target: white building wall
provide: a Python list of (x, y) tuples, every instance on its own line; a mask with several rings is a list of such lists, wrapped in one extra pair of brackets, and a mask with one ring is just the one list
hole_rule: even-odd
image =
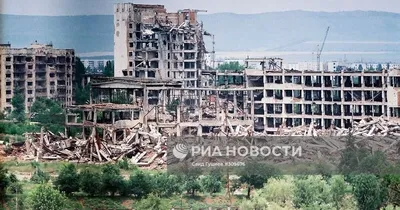
[(127, 68), (128, 64), (128, 45), (129, 47), (128, 38), (128, 29), (129, 25), (128, 23), (129, 13), (134, 13), (129, 11), (134, 8), (131, 8), (131, 4), (115, 4), (114, 7), (114, 77), (122, 77), (123, 75), (122, 71)]

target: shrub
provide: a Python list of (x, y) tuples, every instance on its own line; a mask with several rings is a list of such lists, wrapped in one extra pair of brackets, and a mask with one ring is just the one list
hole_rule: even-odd
[(102, 174), (101, 179), (103, 184), (103, 188), (104, 192), (108, 192), (112, 195), (110, 196), (114, 196), (117, 191), (120, 190), (120, 185), (123, 184), (123, 178), (120, 174), (120, 170), (114, 165), (108, 164), (104, 166), (102, 170)]
[(5, 192), (9, 184), (10, 183), (9, 178), (7, 175), (7, 170), (1, 162), (0, 163), (0, 200), (2, 200), (4, 198)]
[[(47, 183), (50, 179), (50, 175), (47, 173), (41, 170), (39, 166), (35, 166), (35, 171), (30, 180), (34, 183), (39, 184)], [(31, 164), (34, 165), (34, 163)]]
[(68, 196), (69, 195), (74, 192), (79, 191), (79, 176), (76, 169), (75, 165), (72, 164), (68, 164), (63, 166), (58, 176), (55, 181), (55, 185), (61, 192), (65, 192)]
[(118, 165), (120, 169), (129, 170), (130, 166), (129, 168), (129, 163), (127, 158), (123, 158), (122, 160), (118, 161)]
[(80, 187), (82, 191), (92, 196), (96, 195), (100, 193), (102, 188), (101, 174), (98, 172), (94, 171), (94, 170), (89, 168), (85, 168), (80, 174)]
[(66, 200), (64, 196), (56, 190), (54, 189), (49, 185), (45, 184), (41, 184), (33, 191), (29, 198), (30, 200), (31, 205), (34, 210), (57, 210), (62, 209), (65, 205)]
[(146, 174), (141, 171), (137, 170), (134, 174), (130, 176), (129, 180), (130, 184), (131, 193), (137, 197), (140, 198), (147, 196), (151, 191), (152, 189), (152, 178), (150, 175)]
[(15, 183), (11, 183), (8, 187), (8, 192), (12, 194), (22, 194), (23, 192), (22, 184), (19, 182), (13, 182)]
[(171, 209), (172, 207), (167, 201), (156, 196), (152, 194), (151, 194), (145, 199), (140, 200), (137, 204), (134, 205), (134, 209), (139, 210), (162, 210)]

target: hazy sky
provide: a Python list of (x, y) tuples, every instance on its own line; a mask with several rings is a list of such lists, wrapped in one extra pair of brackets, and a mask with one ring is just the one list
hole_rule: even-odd
[(332, 12), (337, 11), (362, 10), (374, 10), (400, 13), (400, 0), (309, 0), (140, 0), (136, 1), (128, 0), (0, 0), (0, 13), (7, 14), (40, 15), (81, 15), (85, 14), (89, 15), (98, 14), (112, 14), (113, 10), (113, 4), (119, 2), (128, 2), (152, 4), (164, 4), (169, 11), (174, 11), (185, 8), (200, 9), (208, 10), (208, 13), (229, 12), (244, 14), (293, 10), (324, 11)]

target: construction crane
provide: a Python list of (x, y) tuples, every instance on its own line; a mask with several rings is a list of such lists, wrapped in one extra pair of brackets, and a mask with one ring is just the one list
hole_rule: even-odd
[(320, 71), (320, 62), (321, 54), (323, 50), (325, 43), (325, 42), (327, 38), (330, 27), (329, 25), (326, 31), (324, 39), (322, 43), (322, 45), (317, 54), (317, 70)]

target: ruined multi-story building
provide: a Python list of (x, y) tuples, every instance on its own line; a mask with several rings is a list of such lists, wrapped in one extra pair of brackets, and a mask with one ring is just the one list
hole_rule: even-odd
[(16, 93), (23, 93), (25, 100), (25, 109), (28, 113), (31, 106), (35, 99), (39, 97), (46, 97), (59, 101), (64, 105), (73, 105), (73, 87), (72, 83), (74, 75), (75, 61), (74, 49), (55, 49), (51, 44), (45, 45), (35, 42), (27, 48), (12, 48), (10, 44), (0, 44), (0, 71), (1, 75), (0, 92), (0, 110), (8, 112), (12, 109), (11, 100)]
[[(400, 70), (393, 69), (378, 71), (348, 71), (343, 69), (336, 71), (322, 68), (322, 71), (283, 69), (283, 60), (279, 58), (248, 58), (244, 60), (246, 68), (226, 71), (209, 70), (205, 68), (204, 55), (206, 51), (204, 46), (203, 35), (208, 34), (196, 20), (196, 10), (184, 10), (168, 14), (162, 5), (138, 5), (129, 3), (114, 5), (115, 31), (114, 35), (115, 45), (115, 78), (98, 78), (92, 81), (92, 92), (89, 106), (70, 108), (82, 112), (82, 116), (90, 116), (85, 121), (78, 123), (76, 112), (71, 112), (67, 120), (68, 126), (100, 126), (118, 134), (118, 129), (139, 129), (143, 125), (151, 124), (158, 130), (169, 135), (212, 135), (219, 133), (231, 135), (246, 127), (246, 132), (258, 131), (276, 134), (282, 127), (306, 126), (311, 124), (317, 128), (328, 129), (336, 127), (347, 128), (354, 122), (369, 116), (395, 118), (400, 118)], [(103, 113), (102, 121), (98, 121), (96, 112)], [(130, 104), (124, 108), (117, 104)]]
[(168, 79), (184, 81), (183, 87), (200, 87), (201, 70), (205, 68), (205, 45), (203, 39), (203, 35), (211, 35), (203, 30), (202, 24), (197, 21), (197, 13), (200, 10), (191, 10), (187, 9), (172, 13), (167, 12), (163, 5), (150, 5), (127, 3), (123, 3), (114, 5), (114, 56), (115, 62), (114, 77), (127, 77), (153, 79)]
[(236, 107), (243, 108), (245, 115), (254, 121), (255, 130), (274, 133), (283, 127), (305, 126), (314, 123), (317, 127), (327, 129), (335, 127), (344, 128), (350, 127), (353, 121), (359, 121), (367, 117), (378, 117), (383, 116), (393, 118), (400, 118), (400, 70), (395, 69), (378, 71), (363, 70), (359, 71), (349, 71), (343, 70), (338, 72), (305, 70), (290, 70), (282, 68), (281, 59), (265, 59), (246, 59), (246, 65), (250, 62), (261, 62), (262, 69), (253, 69), (247, 68), (241, 73), (230, 71), (216, 73), (221, 77), (228, 78), (238, 77), (243, 83), (228, 82), (219, 85), (226, 89), (231, 89), (231, 101)]

